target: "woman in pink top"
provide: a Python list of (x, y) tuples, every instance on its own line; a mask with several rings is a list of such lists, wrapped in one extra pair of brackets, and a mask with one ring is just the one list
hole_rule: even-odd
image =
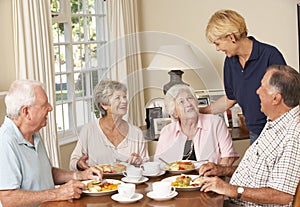
[(165, 103), (166, 109), (171, 117), (176, 121), (164, 127), (161, 132), (158, 142), (154, 159), (162, 158), (169, 162), (186, 159), (187, 160), (207, 160), (216, 163), (226, 165), (232, 165), (239, 157), (239, 156), (233, 147), (232, 140), (224, 121), (220, 116), (209, 114), (200, 114), (199, 112), (197, 98), (192, 88), (186, 85), (178, 84), (169, 89), (165, 97)]

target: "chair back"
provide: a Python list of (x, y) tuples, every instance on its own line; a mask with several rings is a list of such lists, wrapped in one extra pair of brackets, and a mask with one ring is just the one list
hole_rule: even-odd
[(296, 207), (300, 207), (300, 182), (299, 180), (298, 184), (294, 198), (293, 203), (293, 205), (291, 206)]

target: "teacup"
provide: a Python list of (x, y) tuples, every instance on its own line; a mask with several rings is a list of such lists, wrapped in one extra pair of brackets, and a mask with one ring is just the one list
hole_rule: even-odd
[(121, 197), (128, 199), (132, 198), (135, 193), (136, 186), (134, 185), (136, 184), (128, 183), (123, 183), (119, 185), (118, 188), (118, 192)]
[(155, 175), (159, 174), (161, 170), (160, 167), (160, 163), (158, 162), (145, 162), (147, 163), (143, 163), (140, 167), (143, 169), (143, 173), (147, 175)]
[(142, 177), (142, 170), (141, 168), (133, 167), (128, 167), (124, 173), (123, 171), (123, 175), (127, 177), (126, 178), (130, 181), (139, 181)]
[(166, 197), (173, 193), (176, 190), (174, 186), (171, 186), (171, 183), (167, 182), (159, 181), (161, 182), (155, 182), (152, 184), (152, 188), (153, 192), (156, 196), (162, 197)]

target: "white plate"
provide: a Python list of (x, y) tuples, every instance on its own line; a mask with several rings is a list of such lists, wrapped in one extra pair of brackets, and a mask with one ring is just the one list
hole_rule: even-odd
[(155, 195), (153, 191), (149, 192), (147, 194), (148, 197), (154, 200), (158, 201), (162, 201), (169, 200), (173, 198), (178, 195), (178, 192), (174, 191), (169, 195), (165, 197), (159, 197), (156, 195)]
[[(88, 195), (91, 196), (99, 196), (110, 195), (116, 192), (117, 192), (117, 188), (116, 190), (102, 191), (104, 192), (99, 191), (101, 192), (89, 192), (88, 190), (84, 190), (83, 193)], [(119, 180), (111, 179), (106, 179), (107, 182), (117, 184), (117, 183), (122, 184), (123, 182)], [(93, 180), (85, 180), (87, 181), (83, 181), (81, 182), (85, 184), (85, 185), (89, 182)]]
[(119, 195), (121, 194), (115, 194), (111, 196), (112, 199), (118, 202), (123, 203), (132, 203), (137, 201), (143, 198), (143, 195), (138, 193), (135, 193), (132, 198), (125, 198), (121, 196)]
[[(116, 176), (123, 175), (123, 173), (124, 171), (120, 172), (103, 172), (103, 173), (106, 177), (109, 176)], [(99, 166), (109, 165), (114, 166), (118, 164), (121, 164), (125, 166), (125, 168), (126, 166), (125, 171), (126, 169), (129, 165), (128, 163), (122, 162), (121, 163), (107, 164), (102, 164), (96, 165), (96, 167)]]
[(123, 177), (121, 180), (128, 183), (140, 184), (145, 182), (149, 180), (150, 179), (146, 177), (142, 177), (140, 180), (136, 181), (133, 181), (127, 178), (128, 177)]
[[(197, 186), (182, 187), (178, 187), (174, 186), (175, 187), (177, 191), (195, 191), (200, 190), (201, 186), (197, 185), (197, 183), (190, 182), (192, 183), (190, 184), (196, 184)], [(168, 177), (162, 180), (164, 182), (175, 182), (177, 177), (181, 176), (179, 175), (175, 176)], [(191, 179), (197, 178), (200, 175), (184, 175), (187, 176), (191, 177)]]
[[(167, 166), (165, 166), (166, 171), (170, 172), (168, 173), (177, 174), (181, 174), (191, 172), (197, 169), (198, 165), (197, 167), (196, 161), (192, 160), (178, 160), (173, 162), (193, 162), (195, 166), (195, 167), (194, 169), (184, 170), (169, 170)], [(170, 163), (172, 163), (171, 161)]]
[(157, 177), (162, 175), (165, 174), (166, 171), (161, 171), (157, 174), (148, 174), (143, 172), (143, 176), (150, 177)]

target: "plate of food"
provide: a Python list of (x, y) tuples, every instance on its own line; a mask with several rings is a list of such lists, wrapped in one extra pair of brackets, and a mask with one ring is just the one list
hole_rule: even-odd
[(119, 180), (111, 179), (105, 179), (105, 181), (104, 182), (96, 180), (90, 180), (82, 181), (82, 183), (84, 183), (86, 185), (87, 189), (82, 192), (90, 196), (97, 196), (110, 195), (116, 192), (117, 192), (118, 185), (119, 185), (124, 182)]
[(203, 178), (198, 176), (200, 175), (190, 175), (180, 174), (182, 175), (168, 177), (162, 180), (164, 182), (170, 182), (172, 186), (174, 186), (175, 187), (177, 191), (193, 191), (200, 190), (200, 184), (199, 184), (202, 179)]
[(180, 174), (190, 172), (196, 169), (195, 166), (194, 162), (189, 160), (182, 160), (178, 161), (172, 162), (165, 166), (165, 170), (166, 170), (171, 173), (178, 174)]
[(96, 165), (96, 167), (103, 171), (103, 174), (106, 175), (123, 175), (123, 173), (126, 169), (127, 167), (128, 166), (122, 163), (118, 163), (116, 164), (106, 164)]

